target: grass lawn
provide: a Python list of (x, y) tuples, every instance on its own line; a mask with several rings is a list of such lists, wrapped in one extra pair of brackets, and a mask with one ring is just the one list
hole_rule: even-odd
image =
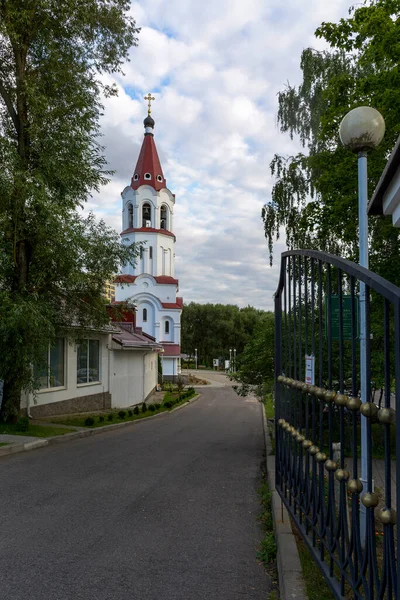
[(42, 438), (52, 437), (55, 436), (62, 435), (73, 432), (75, 430), (64, 428), (58, 428), (52, 427), (50, 423), (49, 426), (35, 425), (29, 425), (27, 431), (17, 431), (15, 425), (6, 423), (2, 423), (0, 426), (0, 434), (4, 434), (26, 436), (32, 436)]
[(1, 442), (0, 445), (0, 447), (3, 446), (9, 445), (9, 442)]
[(297, 531), (295, 526), (293, 524), (292, 528), (295, 535), (304, 579), (306, 587), (307, 596), (308, 600), (335, 600), (334, 596), (327, 584), (324, 577), (304, 542), (301, 536)]
[(269, 419), (274, 418), (275, 412), (273, 401), (272, 394), (267, 394), (267, 395), (264, 401), (265, 408), (265, 412), (267, 419)]

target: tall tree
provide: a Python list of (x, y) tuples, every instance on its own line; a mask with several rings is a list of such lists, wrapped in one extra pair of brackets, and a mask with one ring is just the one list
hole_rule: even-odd
[[(373, 191), (400, 132), (400, 73), (399, 68), (400, 0), (370, 0), (349, 9), (349, 17), (337, 23), (324, 23), (316, 30), (316, 36), (326, 40), (330, 46), (330, 51), (304, 50), (301, 57), (302, 83), (297, 87), (288, 86), (279, 94), (278, 120), (282, 131), (300, 140), (305, 151), (289, 157), (275, 155), (271, 163), (271, 171), (276, 180), (270, 201), (263, 207), (262, 215), (272, 263), (273, 244), (281, 228), (285, 228), (288, 248), (311, 248), (329, 251), (358, 261), (357, 205), (357, 158), (341, 145), (338, 134), (340, 122), (348, 111), (360, 105), (374, 106), (383, 114), (386, 122), (386, 135), (379, 147), (369, 153), (369, 192)], [(400, 284), (400, 235), (387, 218), (375, 217), (369, 219), (370, 235), (370, 264), (379, 274)]]
[(89, 194), (107, 181), (106, 162), (99, 141), (99, 118), (102, 108), (99, 97), (116, 93), (114, 87), (103, 84), (104, 74), (119, 72), (130, 48), (136, 44), (138, 30), (129, 12), (131, 3), (126, 0), (0, 0), (0, 357), (0, 378), (4, 380), (4, 393), (1, 414), (2, 419), (15, 419), (19, 412), (21, 389), (33, 387), (32, 365), (38, 361), (59, 332), (106, 323), (107, 317), (101, 294), (103, 284), (116, 270), (119, 262), (134, 259), (135, 248), (123, 246), (116, 234), (102, 222), (96, 223), (93, 216), (83, 218), (81, 209)]

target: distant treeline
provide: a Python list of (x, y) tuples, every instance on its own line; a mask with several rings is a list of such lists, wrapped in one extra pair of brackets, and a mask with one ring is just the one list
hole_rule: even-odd
[(235, 349), (239, 365), (239, 358), (245, 347), (252, 339), (258, 324), (263, 320), (268, 313), (250, 306), (243, 308), (234, 305), (212, 304), (199, 304), (193, 302), (184, 306), (182, 316), (181, 348), (183, 353), (193, 357), (197, 347), (198, 364), (211, 367), (215, 358), (229, 359), (229, 349)]

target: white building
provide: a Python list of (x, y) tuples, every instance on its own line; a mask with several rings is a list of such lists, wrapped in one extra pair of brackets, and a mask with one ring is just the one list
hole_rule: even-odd
[(156, 389), (158, 378), (158, 354), (160, 347), (156, 342), (135, 329), (132, 323), (115, 323), (101, 330), (88, 332), (87, 338), (77, 342), (59, 337), (54, 346), (49, 347), (47, 367), (37, 374), (39, 379), (40, 387), (36, 394), (23, 394), (20, 408), (35, 418), (46, 416), (103, 410), (113, 408), (123, 408), (142, 403)]
[(368, 214), (373, 215), (380, 214), (392, 216), (392, 222), (394, 227), (400, 227), (400, 137), (399, 137), (378, 183), (368, 207)]
[(136, 265), (127, 264), (116, 279), (116, 302), (127, 300), (133, 301), (137, 307), (135, 324), (163, 346), (163, 375), (173, 377), (180, 373), (180, 325), (183, 300), (177, 296), (178, 288), (178, 281), (175, 277), (175, 236), (173, 232), (173, 216), (176, 197), (167, 188), (154, 140), (154, 121), (149, 114), (144, 121), (145, 130), (144, 139), (130, 186), (126, 187), (122, 193), (122, 237), (127, 243), (144, 242)]

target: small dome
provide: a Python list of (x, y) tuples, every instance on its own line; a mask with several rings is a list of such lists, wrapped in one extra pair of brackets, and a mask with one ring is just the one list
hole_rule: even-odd
[(154, 128), (155, 122), (153, 118), (149, 115), (144, 119), (144, 126), (145, 128), (148, 127)]

